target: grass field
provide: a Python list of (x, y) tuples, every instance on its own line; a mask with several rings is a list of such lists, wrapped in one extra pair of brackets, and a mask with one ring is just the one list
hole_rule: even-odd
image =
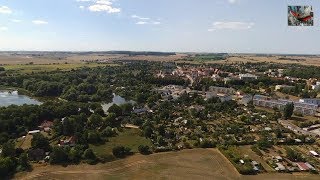
[(53, 166), (42, 164), (38, 165), (31, 173), (20, 173), (16, 175), (15, 179), (25, 179), (23, 180), (36, 179), (44, 180), (51, 179), (88, 179), (92, 180), (101, 179), (178, 179), (216, 179), (220, 180), (247, 179), (258, 179), (263, 180), (268, 179), (272, 180), (293, 179), (318, 179), (320, 175), (300, 174), (291, 174), (267, 173), (255, 176), (244, 176), (240, 175), (228, 160), (216, 149), (195, 149), (191, 150), (186, 150), (178, 152), (172, 152), (153, 154), (148, 156), (136, 155), (120, 160), (103, 164), (98, 164), (93, 166), (84, 164), (65, 167), (59, 166)]
[(140, 130), (138, 129), (125, 129), (124, 131), (119, 133), (118, 136), (110, 138), (109, 141), (102, 145), (97, 146), (91, 145), (90, 146), (98, 156), (112, 155), (112, 148), (116, 146), (122, 145), (123, 146), (128, 147), (132, 149), (132, 152), (138, 152), (138, 146), (141, 145), (147, 145), (151, 146), (152, 145), (150, 140), (140, 136)]
[(21, 73), (30, 73), (35, 72), (33, 73), (40, 72), (48, 72), (58, 70), (64, 71), (68, 71), (73, 69), (77, 69), (83, 67), (96, 67), (101, 66), (114, 65), (112, 64), (107, 64), (89, 63), (77, 63), (75, 64), (42, 64), (44, 65), (38, 64), (29, 64), (31, 65), (23, 64), (17, 64), (5, 65), (3, 66), (6, 70), (10, 72), (11, 71)]

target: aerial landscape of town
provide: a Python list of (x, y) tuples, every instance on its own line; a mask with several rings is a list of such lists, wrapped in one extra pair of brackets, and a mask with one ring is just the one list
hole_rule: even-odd
[[(135, 2), (123, 0), (55, 0), (22, 2), (0, 0), (0, 179), (19, 179), (23, 180), (42, 179), (215, 179), (267, 179), (287, 180), (296, 179), (320, 179), (320, 50), (317, 46), (319, 25), (317, 18), (320, 2), (315, 0), (304, 0), (302, 4), (294, 0), (251, 1), (247, 0), (205, 0), (201, 5), (194, 0), (160, 1), (139, 0)], [(273, 7), (275, 14), (264, 16)], [(195, 12), (185, 12), (192, 7)], [(258, 8), (262, 3), (266, 10)]]

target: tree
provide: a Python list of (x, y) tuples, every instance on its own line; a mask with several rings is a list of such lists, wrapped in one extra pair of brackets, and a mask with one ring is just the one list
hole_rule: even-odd
[(3, 71), (5, 71), (5, 68), (4, 67), (0, 67), (0, 72)]
[(116, 126), (118, 122), (117, 123), (117, 118), (115, 113), (109, 113), (107, 117), (105, 119), (105, 124), (109, 126), (113, 126), (112, 127)]
[(43, 149), (45, 151), (49, 151), (51, 149), (50, 144), (47, 138), (42, 135), (41, 133), (36, 133), (38, 134), (34, 134), (32, 139), (31, 141), (31, 145), (33, 149), (38, 149), (36, 148)]
[(125, 115), (129, 115), (132, 111), (133, 107), (131, 103), (128, 103), (124, 104), (120, 106), (122, 109), (122, 113)]
[(0, 177), (5, 179), (5, 177), (7, 177), (12, 174), (14, 173), (15, 167), (14, 161), (10, 157), (2, 158), (0, 156)]
[(5, 143), (2, 146), (2, 151), (1, 156), (4, 157), (14, 157), (15, 155), (15, 145), (13, 141), (9, 141)]
[(18, 169), (22, 171), (23, 171), (27, 170), (31, 168), (31, 166), (28, 160), (28, 157), (26, 153), (22, 153), (19, 157), (18, 162)]
[(303, 158), (301, 153), (298, 152), (293, 150), (290, 148), (286, 148), (286, 150), (287, 158), (292, 161), (296, 162), (300, 161), (304, 161), (304, 158)]
[(68, 155), (64, 148), (62, 147), (55, 146), (53, 149), (53, 150), (50, 156), (50, 163), (53, 164), (62, 164), (68, 162)]
[(126, 157), (126, 156), (131, 154), (131, 149), (127, 147), (121, 146), (117, 146), (113, 148), (112, 151), (114, 156), (118, 158), (122, 158)]
[(258, 140), (257, 144), (260, 149), (265, 150), (272, 147), (272, 142), (270, 142), (267, 138), (263, 138), (260, 140)]
[(71, 148), (68, 154), (68, 158), (71, 162), (75, 163), (79, 163), (81, 159), (81, 156), (82, 152), (76, 148), (74, 147), (72, 148)]
[(97, 162), (97, 158), (95, 154), (92, 150), (93, 149), (86, 149), (83, 155), (83, 157), (86, 161), (88, 164), (96, 164)]
[(286, 120), (292, 116), (294, 108), (294, 104), (293, 103), (289, 103), (285, 105), (283, 112), (283, 116), (285, 120)]
[(94, 129), (99, 127), (102, 123), (102, 116), (98, 114), (92, 114), (89, 118), (87, 124), (88, 126)]
[(118, 117), (122, 115), (122, 111), (121, 107), (115, 104), (113, 104), (108, 110), (109, 113), (113, 113)]
[(151, 153), (150, 148), (148, 145), (139, 145), (138, 149), (141, 154), (146, 155), (150, 154)]
[(150, 138), (153, 132), (152, 128), (150, 126), (146, 126), (144, 129), (144, 136), (148, 138)]
[(116, 132), (109, 126), (107, 126), (102, 132), (102, 136), (105, 137), (112, 137), (116, 135)]
[(100, 142), (101, 142), (100, 133), (99, 132), (91, 131), (88, 133), (88, 142), (92, 144), (96, 144)]

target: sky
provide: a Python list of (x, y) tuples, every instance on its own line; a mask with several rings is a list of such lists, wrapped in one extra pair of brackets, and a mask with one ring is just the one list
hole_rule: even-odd
[[(144, 51), (192, 52), (258, 53), (320, 54), (320, 0), (0, 0), (0, 51), (16, 50), (35, 51), (98, 51), (121, 50)], [(287, 5), (313, 5), (314, 17), (314, 27), (287, 27)]]

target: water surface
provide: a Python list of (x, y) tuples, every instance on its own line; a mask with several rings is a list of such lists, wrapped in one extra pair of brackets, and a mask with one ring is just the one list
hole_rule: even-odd
[(9, 91), (3, 90), (5, 91), (0, 91), (0, 107), (4, 107), (12, 105), (21, 105), (25, 104), (32, 105), (39, 105), (42, 103), (25, 95), (19, 95), (17, 91)]

